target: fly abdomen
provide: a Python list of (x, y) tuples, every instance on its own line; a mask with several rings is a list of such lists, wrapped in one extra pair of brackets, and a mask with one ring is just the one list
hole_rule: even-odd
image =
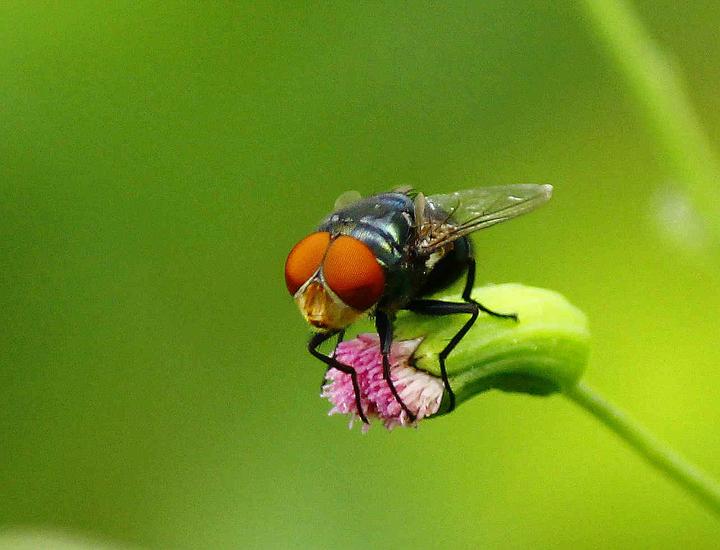
[(423, 284), (421, 286), (418, 295), (423, 296), (430, 295), (440, 291), (446, 288), (465, 275), (467, 268), (469, 259), (473, 256), (472, 245), (467, 237), (463, 237), (453, 242), (452, 248), (439, 259), (426, 273)]

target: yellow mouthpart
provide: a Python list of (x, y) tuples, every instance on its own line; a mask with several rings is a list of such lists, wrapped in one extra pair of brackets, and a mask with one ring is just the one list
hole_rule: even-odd
[(296, 294), (294, 298), (307, 322), (314, 328), (321, 332), (344, 329), (364, 313), (355, 309), (342, 302), (322, 281), (313, 280), (308, 284), (302, 287)]

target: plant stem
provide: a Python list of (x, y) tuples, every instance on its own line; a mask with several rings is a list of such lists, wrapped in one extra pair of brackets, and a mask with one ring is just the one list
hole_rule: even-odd
[(720, 243), (720, 203), (717, 199), (717, 189), (720, 182), (720, 163), (684, 89), (679, 73), (653, 40), (628, 1), (620, 0), (583, 0), (589, 18), (634, 94), (671, 170), (675, 173), (676, 184), (683, 186), (695, 210), (703, 219), (715, 240), (715, 244)]
[(701, 470), (688, 462), (677, 453), (652, 435), (648, 430), (615, 406), (604, 399), (582, 382), (564, 391), (565, 395), (613, 431), (650, 463), (664, 473), (714, 513), (720, 515), (720, 485)]

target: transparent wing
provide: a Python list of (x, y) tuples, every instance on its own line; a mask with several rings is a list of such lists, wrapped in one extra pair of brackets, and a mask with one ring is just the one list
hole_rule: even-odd
[(334, 210), (338, 210), (344, 208), (349, 205), (361, 200), (362, 196), (358, 191), (354, 190), (350, 190), (341, 194), (336, 200), (334, 204)]
[(553, 187), (548, 184), (516, 184), (514, 185), (494, 186), (460, 191), (448, 194), (433, 195), (416, 200), (416, 220), (420, 220), (419, 232), (420, 236), (418, 245), (423, 253), (428, 254), (461, 237), (473, 232), (516, 217), (533, 210), (545, 203), (551, 198)]

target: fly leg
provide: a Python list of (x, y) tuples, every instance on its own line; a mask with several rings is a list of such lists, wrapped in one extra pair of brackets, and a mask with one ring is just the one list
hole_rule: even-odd
[(413, 312), (428, 315), (438, 316), (463, 313), (468, 314), (472, 314), (470, 318), (456, 334), (451, 339), (438, 356), (442, 380), (449, 397), (449, 407), (448, 412), (452, 411), (455, 407), (455, 395), (450, 385), (445, 364), (445, 360), (450, 353), (462, 339), (469, 330), (476, 320), (479, 314), (480, 308), (478, 304), (473, 302), (467, 303), (461, 303), (447, 302), (439, 300), (413, 300), (404, 308)]
[(334, 368), (346, 374), (350, 375), (353, 387), (357, 412), (363, 423), (369, 424), (368, 420), (363, 410), (360, 395), (360, 390), (356, 372), (352, 367), (339, 362), (334, 357), (334, 352), (332, 356), (326, 356), (316, 349), (324, 342), (325, 342), (338, 332), (330, 332), (328, 333), (320, 333), (313, 335), (308, 345), (308, 350), (313, 356), (322, 361), (330, 368)]
[(442, 379), (449, 398), (449, 412), (455, 408), (455, 395), (450, 385), (445, 364), (445, 360), (452, 351), (467, 333), (475, 322), (480, 311), (496, 317), (518, 320), (517, 314), (502, 314), (489, 309), (474, 300), (471, 295), (474, 284), (476, 263), (471, 256), (468, 260), (468, 268), (466, 281), (462, 296), (465, 303), (457, 303), (438, 300), (412, 300), (404, 309), (423, 314), (438, 316), (464, 313), (471, 314), (470, 318), (452, 338), (438, 356)]
[(344, 339), (345, 333), (345, 329), (342, 329), (338, 332), (337, 337), (336, 344), (333, 350), (331, 357), (335, 357), (337, 350), (337, 349), (340, 344)]
[(393, 339), (393, 329), (391, 321), (386, 312), (377, 310), (375, 319), (376, 329), (380, 339), (383, 364), (383, 377), (390, 389), (392, 394), (412, 423), (415, 421), (416, 417), (401, 399), (392, 381), (390, 367), (389, 356)]
[[(345, 329), (341, 329), (337, 334), (336, 344), (329, 358), (335, 358), (339, 344), (343, 341), (345, 334)], [(321, 385), (321, 393), (327, 381), (327, 372), (333, 367), (328, 366), (325, 372)]]
[(474, 285), (475, 279), (476, 263), (474, 258), (471, 255), (467, 260), (468, 265), (465, 286), (462, 295), (463, 300), (468, 303), (472, 303), (478, 306), (478, 309), (492, 316), (500, 318), (508, 318), (517, 321), (518, 317), (517, 314), (505, 314), (496, 312), (487, 308), (473, 299), (471, 295)]

